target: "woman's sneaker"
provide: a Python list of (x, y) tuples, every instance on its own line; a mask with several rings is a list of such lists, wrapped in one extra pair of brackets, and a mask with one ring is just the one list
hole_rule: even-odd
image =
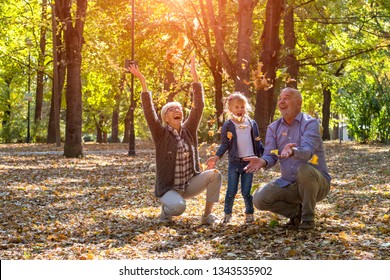
[(232, 214), (225, 214), (224, 219), (222, 221), (223, 224), (227, 224), (231, 221), (232, 217)]
[(172, 216), (167, 215), (164, 210), (164, 206), (161, 207), (161, 212), (159, 220), (160, 223), (165, 224), (163, 223), (168, 223), (172, 222)]
[(201, 222), (202, 225), (212, 225), (219, 222), (219, 218), (215, 215), (213, 214), (209, 214), (209, 215), (205, 217), (206, 216), (202, 215)]

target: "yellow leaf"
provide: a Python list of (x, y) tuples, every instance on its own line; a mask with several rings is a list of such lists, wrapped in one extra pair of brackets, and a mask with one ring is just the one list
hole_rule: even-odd
[(215, 136), (214, 135), (214, 131), (209, 130), (208, 132), (208, 136), (211, 137)]
[(255, 141), (261, 141), (261, 138), (259, 136), (255, 138)]
[(297, 253), (297, 251), (293, 249), (288, 251), (288, 256), (292, 257), (296, 255)]
[(253, 184), (251, 188), (250, 192), (251, 196), (255, 191), (258, 187), (259, 189), (260, 184), (259, 183), (257, 184)]
[(270, 154), (272, 154), (278, 155), (278, 149), (274, 149), (276, 150), (272, 150), (271, 149)]
[(314, 165), (318, 165), (318, 157), (315, 153), (310, 160), (307, 162), (314, 164)]
[(386, 214), (385, 214), (382, 219), (384, 223), (389, 223), (390, 219), (390, 215)]
[(229, 131), (227, 133), (227, 137), (229, 140), (233, 138), (233, 134)]
[(57, 235), (49, 235), (47, 238), (47, 240), (52, 241), (57, 241), (58, 237)]
[(349, 239), (347, 234), (343, 231), (341, 232), (340, 232), (338, 236), (339, 240), (341, 240), (343, 242), (349, 241), (347, 240)]
[(59, 240), (66, 240), (69, 238), (67, 236), (63, 234), (59, 234), (58, 237)]

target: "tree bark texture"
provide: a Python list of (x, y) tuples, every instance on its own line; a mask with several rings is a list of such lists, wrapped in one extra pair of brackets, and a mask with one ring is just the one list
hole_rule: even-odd
[(215, 44), (217, 56), (227, 73), (234, 81), (235, 86), (234, 90), (249, 95), (250, 73), (250, 61), (251, 43), (253, 11), (259, 0), (238, 0), (238, 19), (237, 50), (236, 61), (234, 64), (229, 57), (225, 49), (226, 13), (226, 8), (227, 0), (218, 0), (218, 15), (215, 11), (213, 4), (211, 0), (206, 0), (206, 4), (211, 27), (213, 31), (215, 39)]
[(58, 2), (61, 3), (61, 19), (66, 26), (65, 33), (65, 42), (67, 62), (67, 75), (66, 98), (67, 111), (66, 112), (66, 129), (65, 138), (64, 155), (69, 158), (75, 158), (83, 156), (82, 141), (82, 99), (81, 76), (81, 66), (82, 58), (81, 54), (83, 42), (84, 21), (85, 21), (88, 0), (77, 0), (76, 18), (72, 21), (71, 6), (72, 1), (68, 0), (63, 0)]
[(253, 31), (253, 12), (258, 0), (238, 0), (238, 36), (237, 40), (238, 44), (237, 48), (236, 69), (235, 86), (235, 90), (243, 93), (248, 96), (249, 94), (250, 77), (251, 49), (251, 39)]
[(290, 0), (290, 5), (286, 5), (285, 9), (284, 20), (284, 36), (285, 64), (287, 68), (286, 86), (291, 87), (297, 89), (297, 84), (299, 69), (299, 64), (296, 58), (295, 53), (296, 39), (294, 25), (294, 10), (295, 0)]
[(114, 109), (112, 115), (111, 133), (111, 137), (110, 142), (114, 143), (118, 143), (120, 142), (119, 135), (119, 117), (120, 109), (121, 95), (122, 97), (124, 93), (125, 79), (125, 75), (126, 75), (123, 71), (119, 86), (119, 93), (115, 94), (115, 99), (114, 97), (115, 103)]
[(281, 46), (279, 35), (280, 23), (284, 6), (284, 0), (268, 0), (266, 7), (266, 19), (264, 29), (261, 37), (262, 49), (260, 61), (262, 66), (261, 71), (264, 76), (264, 83), (260, 84), (263, 85), (257, 89), (255, 112), (255, 119), (259, 126), (260, 136), (263, 140), (265, 137), (267, 127), (273, 120), (274, 111), (276, 106), (276, 98), (274, 90), (275, 81), (278, 64), (279, 54)]
[(47, 0), (42, 0), (42, 15), (41, 19), (42, 21), (40, 32), (40, 52), (38, 62), (37, 77), (36, 100), (35, 112), (34, 119), (34, 123), (38, 123), (41, 119), (42, 114), (43, 98), (44, 84), (43, 80), (44, 76), (45, 61), (46, 51), (46, 33), (47, 29), (46, 25), (47, 17)]
[(66, 68), (64, 62), (65, 58), (65, 54), (63, 50), (63, 39), (62, 41), (63, 33), (62, 29), (58, 30), (58, 26), (56, 16), (58, 13), (58, 5), (52, 4), (52, 26), (53, 48), (53, 79), (52, 92), (50, 112), (49, 118), (47, 139), (47, 143), (56, 143), (58, 148), (61, 144), (60, 121), (61, 102), (62, 98), (62, 92), (65, 80)]

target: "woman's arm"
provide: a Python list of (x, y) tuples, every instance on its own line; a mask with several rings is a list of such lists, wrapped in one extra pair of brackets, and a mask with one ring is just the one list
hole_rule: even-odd
[(139, 70), (137, 65), (130, 65), (128, 69), (134, 76), (140, 80), (142, 88), (141, 99), (145, 118), (147, 122), (153, 138), (155, 142), (159, 139), (160, 132), (162, 132), (162, 127), (159, 121), (159, 119), (152, 100), (152, 96), (150, 92), (148, 92), (146, 80), (143, 74)]
[(184, 125), (188, 128), (194, 131), (196, 131), (200, 122), (204, 106), (204, 103), (203, 88), (200, 82), (199, 83), (199, 78), (196, 69), (196, 64), (195, 57), (193, 56), (191, 57), (191, 61), (190, 70), (192, 75), (193, 81), (192, 85), (193, 89), (193, 102), (191, 110), (189, 116), (185, 122)]
[(146, 80), (143, 74), (139, 71), (138, 66), (139, 65), (131, 64), (128, 69), (134, 76), (140, 80), (142, 88), (142, 92), (146, 92), (148, 91), (147, 88)]
[(199, 81), (198, 76), (196, 69), (195, 62), (195, 56), (192, 56), (191, 59), (191, 65), (190, 70), (193, 78), (193, 82), (196, 83), (200, 82)]

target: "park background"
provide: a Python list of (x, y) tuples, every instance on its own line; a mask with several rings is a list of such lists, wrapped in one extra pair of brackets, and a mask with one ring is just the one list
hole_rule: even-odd
[[(389, 187), (390, 87), (389, 83), (390, 3), (384, 0), (308, 1), (209, 0), (112, 1), (26, 1), (1, 1), (0, 84), (0, 170), (2, 181), (0, 186), (2, 223), (0, 253), (2, 259), (214, 259), (389, 259)], [(286, 86), (298, 88), (304, 94), (303, 110), (321, 120), (330, 172), (333, 178), (331, 195), (318, 206), (318, 227), (313, 233), (301, 233), (279, 229), (280, 217), (257, 211), (255, 225), (242, 225), (242, 201), (237, 196), (236, 217), (232, 226), (209, 229), (199, 225), (199, 209), (204, 202), (202, 197), (191, 202), (185, 215), (171, 228), (156, 224), (159, 206), (153, 195), (154, 173), (154, 150), (140, 104), (140, 86), (124, 69), (125, 60), (137, 60), (153, 94), (157, 111), (169, 100), (181, 101), (188, 113), (191, 107), (189, 57), (195, 54), (198, 61), (198, 72), (205, 89), (205, 109), (199, 131), (201, 162), (211, 155), (219, 143), (219, 129), (225, 117), (223, 113), (224, 98), (231, 92), (241, 91), (250, 99), (253, 109), (251, 116), (258, 121), (263, 139), (268, 124), (277, 118), (276, 100), (280, 90)], [(255, 175), (258, 186), (278, 176), (276, 169)], [(220, 161), (219, 167), (226, 179), (226, 161)], [(222, 208), (216, 208), (222, 216)]]

